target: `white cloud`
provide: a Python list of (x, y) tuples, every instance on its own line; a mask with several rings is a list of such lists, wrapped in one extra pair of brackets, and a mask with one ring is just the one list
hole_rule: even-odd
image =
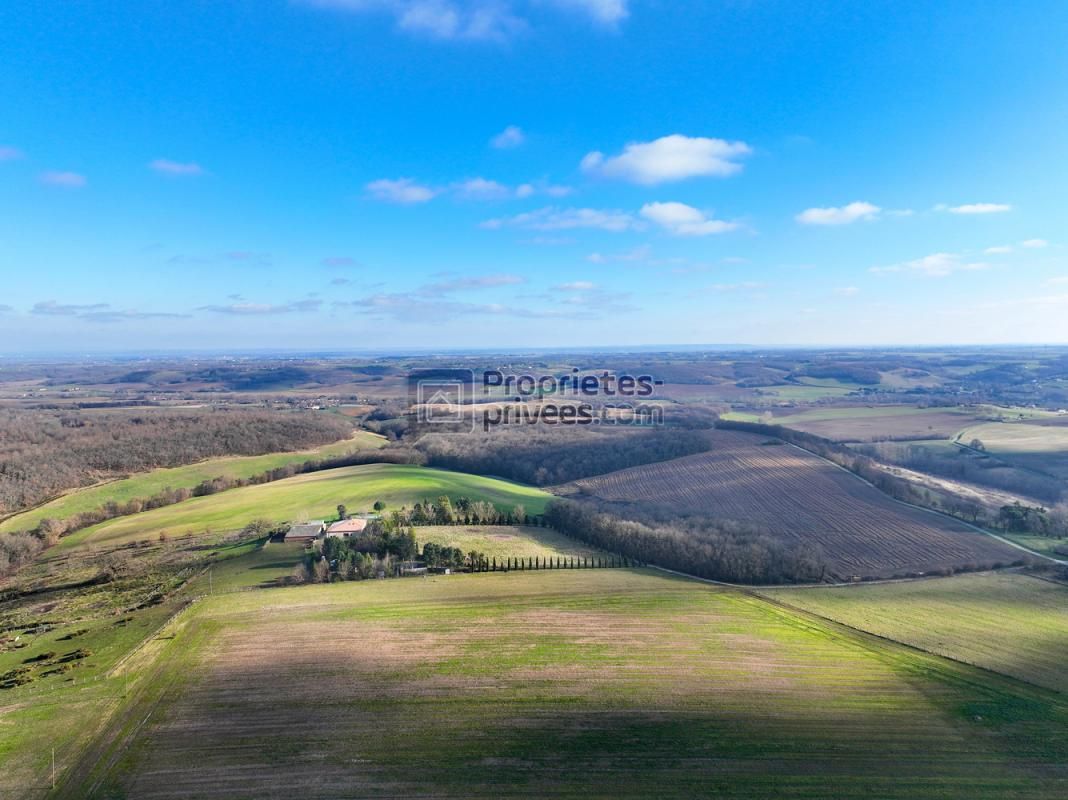
[(202, 175), (205, 171), (199, 164), (191, 162), (178, 162), (167, 159), (156, 159), (149, 163), (149, 168), (159, 173), (171, 176), (187, 176)]
[(973, 203), (956, 206), (952, 206), (942, 205), (936, 206), (936, 210), (943, 210), (953, 214), (964, 215), (977, 215), (1009, 212), (1013, 207), (1008, 204), (986, 203)]
[(6, 146), (0, 145), (0, 162), (20, 159), (24, 157), (23, 152), (17, 148), (10, 146)]
[(506, 41), (526, 28), (526, 22), (513, 14), (507, 5), (496, 3), (458, 3), (447, 0), (409, 0), (379, 3), (393, 8), (399, 29), (441, 40)]
[(154, 312), (131, 309), (113, 309), (109, 303), (75, 304), (62, 304), (52, 300), (36, 302), (29, 313), (36, 315), (70, 317), (97, 323), (110, 323), (123, 321), (170, 318), (175, 319), (188, 317), (190, 315), (170, 312)]
[(505, 42), (528, 28), (525, 20), (513, 13), (512, 3), (487, 0), (473, 2), (454, 0), (302, 0), (306, 5), (352, 13), (378, 13), (392, 16), (400, 30), (420, 36), (445, 41), (488, 41)]
[(493, 274), (482, 276), (469, 276), (455, 277), (420, 287), (411, 294), (415, 296), (426, 297), (434, 297), (465, 290), (495, 288), (505, 286), (511, 286), (525, 283), (526, 279), (521, 276), (513, 274)]
[(1039, 249), (1047, 247), (1049, 243), (1045, 240), (1035, 238), (1037, 239), (1030, 239), (1020, 242), (1020, 246), (1029, 249)]
[(109, 308), (109, 303), (75, 304), (61, 304), (54, 300), (36, 302), (30, 313), (41, 315), (73, 316), (85, 313), (105, 310)]
[(604, 264), (614, 262), (636, 262), (648, 259), (652, 251), (648, 245), (642, 245), (627, 251), (613, 254), (603, 254), (599, 252), (595, 252), (588, 255), (586, 260), (592, 263), (599, 264)]
[(603, 25), (614, 26), (629, 16), (628, 0), (549, 0), (555, 5), (564, 10), (573, 10), (587, 15), (595, 22)]
[(984, 250), (984, 253), (992, 255), (999, 254), (1007, 254), (1012, 252), (1012, 247), (1007, 245), (1003, 246), (995, 246), (989, 247)]
[(536, 319), (574, 318), (563, 309), (540, 309), (530, 308), (525, 305), (512, 306), (499, 303), (473, 303), (450, 301), (438, 299), (428, 300), (416, 298), (404, 293), (375, 295), (355, 301), (349, 306), (376, 316), (388, 315), (409, 324), (418, 323), (433, 324), (464, 316), (494, 316)]
[(84, 187), (87, 183), (87, 177), (78, 173), (66, 171), (48, 171), (41, 174), (40, 178), (41, 182), (49, 185), (67, 188), (79, 188)]
[(880, 207), (864, 201), (856, 201), (841, 207), (808, 208), (794, 217), (798, 222), (808, 225), (841, 225), (850, 224), (859, 220), (872, 220), (878, 217), (881, 211)]
[(510, 125), (490, 140), (491, 146), (498, 149), (511, 149), (523, 144), (525, 140), (525, 136), (522, 130), (518, 126)]
[(419, 184), (410, 178), (399, 178), (397, 179), (380, 179), (367, 184), (366, 189), (376, 199), (386, 202), (402, 204), (417, 204), (429, 201), (439, 193), (435, 189)]
[(224, 305), (211, 305), (201, 306), (197, 310), (230, 315), (247, 316), (272, 315), (294, 313), (304, 313), (318, 311), (324, 302), (318, 299), (309, 298), (283, 304), (276, 304), (245, 302), (240, 302)]
[(623, 211), (586, 208), (567, 208), (546, 207), (511, 217), (487, 220), (480, 224), (482, 228), (489, 229), (497, 229), (512, 227), (543, 231), (568, 230), (585, 228), (598, 229), (613, 232), (620, 232), (640, 228), (642, 224), (631, 215)]
[(846, 297), (850, 297), (858, 295), (861, 291), (858, 287), (850, 286), (848, 287), (840, 287), (833, 290), (835, 295)]
[(681, 236), (703, 236), (728, 232), (739, 228), (737, 223), (708, 218), (701, 210), (679, 202), (653, 202), (643, 206), (640, 212), (643, 217), (661, 226), (674, 235)]
[(629, 0), (295, 0), (310, 6), (350, 13), (379, 14), (392, 16), (400, 30), (442, 41), (488, 41), (505, 42), (529, 28), (529, 22), (516, 11), (528, 11), (537, 6), (550, 6), (561, 12), (579, 14), (604, 27), (615, 27), (629, 15)]
[(459, 200), (492, 201), (513, 198), (525, 199), (540, 194), (555, 197), (564, 197), (572, 192), (571, 187), (549, 184), (543, 181), (522, 184), (514, 188), (494, 180), (477, 176), (450, 184), (446, 187), (432, 187), (421, 183), (412, 178), (382, 179), (367, 184), (366, 189), (376, 199), (387, 202), (403, 204), (415, 204), (427, 202), (437, 196), (448, 194)]
[(725, 177), (738, 172), (743, 168), (737, 160), (751, 153), (751, 148), (743, 142), (729, 142), (722, 139), (695, 137), (674, 134), (641, 144), (637, 142), (628, 143), (620, 155), (609, 158), (597, 151), (587, 154), (581, 161), (581, 169), (589, 174), (646, 185), (651, 185), (701, 176)]
[(877, 274), (888, 273), (909, 272), (922, 274), (928, 277), (944, 277), (956, 272), (983, 270), (989, 268), (988, 264), (980, 262), (965, 262), (963, 255), (948, 253), (935, 253), (915, 260), (882, 267), (872, 267), (869, 271)]
[(498, 200), (511, 196), (513, 192), (510, 188), (496, 181), (478, 177), (476, 177), (454, 184), (453, 188), (458, 197), (469, 200)]
[(547, 195), (551, 197), (559, 198), (567, 196), (573, 193), (573, 188), (565, 185), (557, 185), (547, 184), (542, 186), (541, 190)]
[(589, 291), (596, 288), (596, 284), (590, 281), (574, 281), (561, 284), (553, 287), (555, 290), (568, 292), (581, 291)]
[(553, 198), (559, 198), (567, 196), (573, 193), (573, 188), (565, 185), (556, 185), (547, 183), (543, 181), (533, 183), (525, 183), (515, 188), (515, 195), (517, 198), (524, 199), (540, 193)]

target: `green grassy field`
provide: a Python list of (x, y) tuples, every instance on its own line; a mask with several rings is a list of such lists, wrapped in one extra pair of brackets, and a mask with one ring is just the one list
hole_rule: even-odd
[(1056, 559), (1068, 559), (1068, 552), (1056, 552), (1056, 548), (1068, 549), (1068, 539), (1060, 539), (1052, 537), (1019, 533), (1005, 532), (999, 532), (1000, 535), (1033, 551), (1044, 554)]
[(85, 511), (95, 510), (111, 500), (120, 503), (152, 496), (167, 488), (192, 488), (204, 481), (219, 477), (246, 478), (289, 464), (298, 464), (311, 459), (339, 456), (356, 450), (383, 447), (386, 443), (384, 437), (361, 430), (349, 439), (310, 450), (245, 457), (233, 457), (212, 459), (188, 466), (156, 470), (70, 492), (37, 508), (12, 516), (0, 522), (0, 533), (34, 528), (44, 518), (64, 519)]
[(833, 588), (765, 590), (763, 595), (845, 624), (935, 653), (1066, 693), (1068, 686), (1068, 587), (1020, 574), (988, 573), (901, 583)]
[(416, 539), (421, 544), (429, 542), (461, 549), (465, 553), (475, 550), (484, 553), (487, 558), (514, 558), (585, 557), (604, 555), (602, 551), (584, 545), (550, 529), (526, 526), (421, 526), (416, 529)]
[(1005, 422), (1001, 423), (988, 423), (970, 427), (960, 433), (958, 441), (966, 445), (974, 439), (979, 439), (989, 453), (1012, 463), (1062, 478), (1068, 478), (1068, 426), (1041, 425), (1033, 424)]
[(571, 797), (1048, 798), (1062, 795), (1068, 783), (1068, 713), (1063, 696), (866, 636), (744, 594), (637, 569), (469, 575), (252, 591), (201, 600), (133, 662), (134, 686), (86, 750), (57, 752), (62, 781), (57, 797), (141, 797), (150, 798), (422, 796), (449, 797)]
[[(876, 417), (891, 417), (929, 414), (931, 409), (914, 406), (877, 406), (859, 405), (857, 406), (839, 406), (827, 408), (816, 408), (797, 411), (787, 410), (775, 414), (768, 421), (774, 424), (788, 425), (792, 423), (828, 421)], [(761, 421), (765, 414), (771, 412), (757, 412), (733, 411), (723, 415), (723, 419), (745, 421)]]
[(835, 385), (827, 386), (803, 384), (786, 384), (759, 388), (762, 395), (771, 396), (784, 400), (803, 401), (812, 401), (834, 397), (841, 397), (847, 395), (858, 387), (839, 386)]
[(345, 504), (350, 512), (369, 511), (376, 500), (384, 501), (389, 509), (444, 495), (489, 501), (506, 510), (522, 503), (529, 513), (540, 513), (551, 496), (538, 489), (502, 480), (415, 466), (383, 464), (372, 464), (314, 472), (267, 484), (245, 487), (189, 500), (178, 504), (108, 521), (64, 537), (49, 553), (58, 554), (89, 542), (98, 545), (113, 545), (124, 542), (157, 538), (162, 531), (171, 537), (239, 529), (254, 519), (266, 519), (273, 523), (301, 519), (321, 519), (335, 517), (337, 504)]
[(923, 408), (912, 405), (851, 405), (826, 408), (796, 409), (778, 409), (772, 414), (754, 411), (729, 413), (725, 418), (761, 422), (789, 427), (839, 441), (869, 441), (891, 438), (896, 440), (909, 439), (948, 440), (963, 429), (976, 422), (975, 410), (962, 407), (945, 407)]

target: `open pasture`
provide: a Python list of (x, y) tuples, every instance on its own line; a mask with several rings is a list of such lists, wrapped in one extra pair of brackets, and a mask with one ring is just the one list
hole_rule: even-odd
[(999, 458), (1020, 466), (1049, 474), (1062, 479), (1068, 479), (1068, 425), (1060, 424), (1022, 423), (1002, 423), (992, 422), (968, 428), (961, 433), (959, 441), (967, 446), (976, 438), (981, 441), (986, 451)]
[(551, 529), (528, 526), (487, 526), (452, 525), (448, 526), (418, 526), (415, 531), (416, 538), (420, 545), (428, 542), (458, 548), (464, 552), (479, 551), (489, 558), (503, 558), (592, 557), (605, 555), (602, 551), (586, 546)]
[(643, 571), (601, 570), (476, 575), (303, 587), (237, 594), (198, 602), (151, 666), (144, 666), (131, 697), (82, 757), (62, 761), (59, 797), (120, 796), (147, 798), (518, 797), (837, 797), (1047, 798), (1062, 792), (1068, 779), (1065, 703), (1058, 695), (843, 629), (745, 594)]
[(964, 409), (874, 405), (870, 406), (848, 406), (812, 409), (798, 412), (788, 408), (774, 413), (769, 417), (749, 414), (742, 418), (791, 428), (840, 442), (866, 442), (882, 440), (935, 439), (948, 439), (976, 421), (974, 412)]
[(704, 516), (755, 525), (785, 539), (819, 547), (835, 578), (895, 576), (1000, 562), (1010, 563), (1020, 558), (1020, 552), (953, 519), (898, 503), (849, 473), (799, 448), (764, 443), (762, 437), (729, 431), (715, 431), (710, 452), (624, 470), (574, 482), (573, 489), (613, 503), (654, 505), (685, 515)]
[(357, 450), (380, 448), (386, 444), (386, 438), (366, 431), (359, 431), (350, 438), (317, 448), (295, 452), (275, 453), (259, 456), (217, 458), (182, 467), (159, 469), (72, 491), (38, 507), (10, 517), (0, 522), (0, 533), (34, 528), (43, 518), (65, 519), (82, 512), (94, 510), (109, 502), (122, 504), (134, 499), (145, 499), (168, 488), (192, 488), (204, 481), (222, 477), (234, 479), (251, 477), (279, 467), (311, 460), (338, 457)]
[(63, 538), (52, 552), (59, 552), (87, 541), (110, 544), (158, 537), (160, 533), (175, 536), (240, 529), (252, 520), (265, 519), (273, 523), (305, 518), (322, 519), (336, 516), (336, 505), (345, 504), (351, 512), (369, 511), (376, 501), (384, 501), (387, 510), (446, 495), (454, 499), (461, 496), (490, 502), (505, 510), (521, 503), (529, 513), (540, 513), (551, 496), (538, 489), (502, 480), (443, 470), (404, 465), (371, 464), (318, 471), (266, 484), (244, 487), (188, 500), (179, 504), (105, 522)]
[(1016, 573), (983, 573), (945, 578), (887, 584), (809, 589), (766, 590), (761, 593), (771, 598), (872, 633), (906, 643), (919, 648), (1063, 692), (1068, 690), (1068, 586)]

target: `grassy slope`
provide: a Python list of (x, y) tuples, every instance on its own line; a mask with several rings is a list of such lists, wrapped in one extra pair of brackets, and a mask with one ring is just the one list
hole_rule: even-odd
[(836, 588), (765, 590), (766, 596), (870, 632), (1053, 689), (1068, 691), (1068, 613), (1068, 587), (1019, 574), (988, 573), (914, 582)]
[(1052, 537), (1028, 534), (1005, 532), (998, 532), (1001, 536), (1036, 552), (1047, 555), (1056, 559), (1065, 559), (1067, 554), (1056, 552), (1057, 547), (1063, 548), (1068, 545), (1068, 541)]
[(45, 517), (64, 519), (79, 513), (99, 508), (109, 501), (124, 503), (132, 499), (147, 498), (167, 488), (192, 488), (204, 481), (218, 477), (245, 478), (293, 463), (299, 464), (311, 459), (343, 455), (356, 450), (383, 447), (386, 443), (385, 438), (362, 430), (349, 439), (310, 450), (270, 454), (259, 456), (217, 458), (186, 466), (156, 470), (70, 492), (37, 508), (18, 514), (0, 522), (0, 533), (34, 528)]
[(987, 423), (971, 427), (961, 432), (958, 440), (966, 445), (976, 438), (982, 441), (987, 451), (993, 455), (1024, 467), (1049, 473), (1062, 478), (1068, 478), (1068, 426), (1042, 426), (1024, 423)]
[(747, 595), (640, 571), (594, 570), (366, 582), (239, 593), (195, 605), (173, 640), (159, 640), (160, 658), (139, 668), (139, 681), (105, 736), (79, 761), (64, 753), (62, 797), (83, 797), (86, 785), (101, 785), (104, 796), (199, 797), (479, 796), (958, 797), (1056, 797), (1068, 781), (1065, 701), (1051, 693), (839, 628)]
[(465, 553), (475, 550), (482, 552), (489, 558), (578, 557), (605, 555), (601, 551), (588, 547), (553, 530), (526, 526), (421, 526), (416, 529), (416, 539), (421, 544), (428, 542), (459, 548)]
[(338, 503), (346, 505), (351, 512), (368, 511), (376, 500), (383, 500), (389, 509), (444, 495), (490, 501), (504, 509), (522, 503), (530, 513), (540, 513), (551, 496), (538, 489), (502, 480), (415, 466), (372, 464), (315, 472), (267, 484), (239, 488), (213, 495), (195, 498), (179, 504), (105, 522), (63, 538), (51, 552), (60, 552), (90, 541), (96, 544), (109, 544), (156, 537), (164, 530), (169, 536), (238, 529), (255, 519), (283, 522), (305, 517), (314, 519), (334, 517)]

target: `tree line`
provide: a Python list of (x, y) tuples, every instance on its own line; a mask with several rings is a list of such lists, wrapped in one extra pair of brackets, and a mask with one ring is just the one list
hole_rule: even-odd
[(85, 486), (104, 480), (161, 467), (176, 467), (214, 457), (234, 455), (255, 455), (308, 448), (334, 442), (350, 434), (353, 426), (343, 418), (331, 415), (225, 409), (208, 410), (130, 409), (110, 411), (0, 409), (0, 516), (34, 506), (69, 489)]
[(995, 512), (990, 511), (979, 502), (947, 493), (937, 494), (904, 478), (892, 475), (881, 468), (874, 458), (818, 436), (777, 425), (723, 420), (716, 427), (774, 437), (807, 450), (851, 471), (894, 499), (937, 511), (979, 526), (1003, 530), (1009, 532), (1028, 532), (1040, 535), (1062, 537), (1068, 534), (1068, 505), (1058, 504), (1051, 512), (1041, 507), (1016, 504), (1001, 507)]
[(784, 543), (757, 529), (726, 521), (676, 519), (669, 522), (626, 520), (600, 509), (595, 503), (556, 499), (549, 503), (544, 516), (551, 527), (580, 541), (625, 557), (706, 578), (747, 584), (813, 582), (822, 580), (827, 569), (818, 550)]
[(878, 460), (926, 473), (986, 486), (1035, 498), (1047, 503), (1057, 503), (1065, 494), (1065, 485), (1056, 478), (1016, 468), (986, 453), (980, 441), (976, 440), (968, 444), (972, 451), (956, 448), (951, 452), (943, 452), (911, 444), (884, 442), (868, 444), (857, 448), (860, 452)]
[(447, 568), (454, 571), (487, 572), (565, 569), (593, 569), (640, 565), (638, 560), (619, 555), (571, 556), (554, 555), (491, 557), (476, 549), (465, 553), (460, 548), (428, 542), (419, 547), (413, 528), (395, 522), (397, 517), (384, 520), (373, 520), (359, 533), (346, 537), (327, 537), (307, 552), (301, 564), (296, 567), (289, 580), (294, 583), (319, 583), (395, 576), (404, 573), (405, 568), (417, 564), (430, 568)]
[(498, 428), (487, 433), (472, 433), (464, 436), (424, 435), (414, 446), (431, 466), (478, 474), (497, 476), (539, 486), (553, 485), (649, 463), (669, 460), (701, 452), (708, 448), (708, 439), (701, 431), (668, 428), (648, 429), (593, 429), (574, 426), (518, 426)]

